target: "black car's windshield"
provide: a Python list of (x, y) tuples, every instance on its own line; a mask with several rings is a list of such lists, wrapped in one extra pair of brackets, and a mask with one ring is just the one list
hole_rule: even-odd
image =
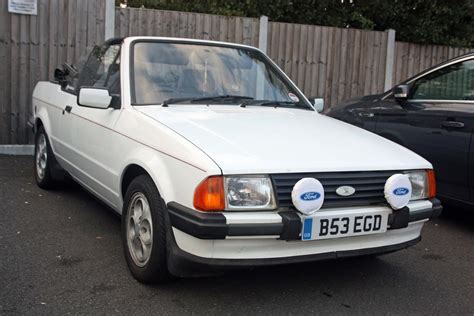
[(288, 81), (278, 73), (274, 66), (259, 52), (255, 50), (235, 47), (204, 45), (185, 43), (155, 42), (135, 42), (133, 49), (131, 84), (132, 103), (136, 105), (159, 104), (194, 104), (198, 103), (239, 105), (248, 100), (263, 100), (287, 106), (310, 108)]

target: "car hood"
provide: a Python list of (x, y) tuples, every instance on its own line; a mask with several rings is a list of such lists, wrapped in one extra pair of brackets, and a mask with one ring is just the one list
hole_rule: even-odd
[(191, 142), (216, 162), (224, 174), (244, 174), (339, 171), (398, 170), (432, 168), (428, 162), (409, 150), (379, 136), (353, 126), (308, 110), (266, 107), (243, 107), (220, 105), (170, 105), (169, 107), (153, 106), (134, 107), (140, 112), (165, 125)]

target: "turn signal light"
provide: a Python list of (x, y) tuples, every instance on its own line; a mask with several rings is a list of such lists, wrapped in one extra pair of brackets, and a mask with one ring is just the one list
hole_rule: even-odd
[(433, 170), (427, 170), (428, 184), (428, 198), (434, 198), (436, 195), (436, 187), (435, 174)]
[(224, 181), (222, 176), (213, 176), (208, 178), (207, 178), (198, 185), (195, 191), (193, 204), (196, 209), (203, 211), (223, 211), (225, 207)]

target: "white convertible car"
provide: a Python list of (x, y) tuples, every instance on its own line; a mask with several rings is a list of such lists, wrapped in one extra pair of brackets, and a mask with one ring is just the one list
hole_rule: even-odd
[(424, 223), (441, 212), (441, 205), (435, 197), (435, 181), (431, 164), (411, 151), (371, 133), (320, 114), (321, 100), (314, 99), (310, 102), (295, 85), (264, 53), (253, 47), (219, 42), (153, 37), (130, 37), (110, 40), (94, 49), (81, 67), (67, 65), (55, 71), (55, 82), (39, 82), (34, 90), (32, 123), (35, 133), (35, 174), (38, 185), (45, 189), (53, 188), (66, 173), (122, 216), (122, 235), (126, 261), (134, 277), (144, 283), (164, 281), (173, 276), (203, 275), (230, 268), (280, 264), (392, 252), (416, 244), (419, 240)]

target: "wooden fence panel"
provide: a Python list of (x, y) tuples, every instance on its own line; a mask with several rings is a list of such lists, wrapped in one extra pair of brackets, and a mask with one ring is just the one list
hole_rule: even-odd
[[(12, 14), (7, 11), (7, 1), (0, 2), (0, 100), (0, 144), (17, 143), (32, 143), (32, 136), (26, 124), (31, 114), (31, 93), (38, 80), (50, 80), (55, 68), (65, 62), (76, 63), (87, 47), (104, 41), (105, 27), (105, 0), (38, 0), (38, 16)], [(323, 96), (327, 105), (332, 106), (344, 100), (364, 95), (383, 92), (386, 65), (388, 33), (384, 32), (285, 23), (269, 22), (267, 38), (267, 53), (297, 84), (307, 96)], [(121, 37), (137, 35), (164, 36), (225, 41), (257, 46), (259, 39), (259, 19), (253, 18), (220, 16), (216, 15), (134, 8), (115, 8), (115, 35)], [(467, 53), (473, 49), (395, 42), (392, 83), (398, 83), (425, 69), (448, 59)], [(472, 84), (473, 78), (466, 78), (463, 73), (458, 76), (466, 84)], [(453, 87), (446, 87), (456, 94)]]
[(32, 142), (32, 134), (27, 125), (27, 121), (31, 115), (31, 97), (34, 86), (39, 80), (51, 80), (54, 69), (66, 61), (75, 63), (80, 55), (88, 45), (104, 42), (104, 25), (105, 1), (87, 0), (38, 0), (38, 15), (24, 15), (8, 13), (7, 1), (0, 1), (0, 68), (0, 144), (13, 143), (21, 144)]
[(233, 17), (185, 12), (155, 10), (151, 9), (135, 8), (117, 8), (115, 10), (115, 23), (116, 35), (124, 37), (137, 35), (148, 36), (158, 36), (188, 38), (223, 41), (239, 43), (248, 45), (257, 46), (258, 44), (259, 19), (253, 18)]
[(407, 79), (408, 79), (422, 71), (447, 60), (463, 55), (470, 52), (474, 52), (474, 48), (463, 48), (435, 45), (423, 45), (405, 42), (396, 42), (395, 46), (393, 80), (392, 83), (397, 84)]
[(343, 100), (362, 95), (381, 92), (384, 85), (385, 65), (387, 41), (387, 32), (366, 31), (353, 29), (341, 29), (330, 27), (270, 22), (268, 40), (268, 54), (295, 82), (303, 91), (306, 95), (323, 97), (329, 106), (336, 104)]

